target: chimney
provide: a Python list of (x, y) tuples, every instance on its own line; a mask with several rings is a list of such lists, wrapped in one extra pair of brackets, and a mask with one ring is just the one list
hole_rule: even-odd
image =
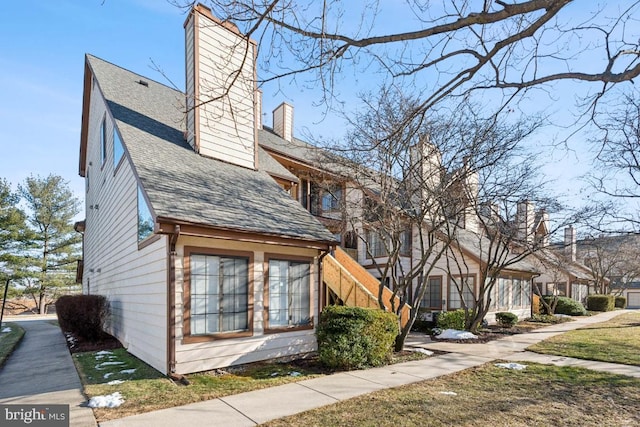
[(576, 238), (575, 229), (571, 226), (566, 227), (564, 231), (564, 251), (566, 255), (572, 262), (576, 262)]
[(293, 106), (292, 106), (284, 102), (273, 111), (273, 131), (282, 138), (287, 141), (291, 142), (293, 138)]
[(238, 28), (230, 22), (223, 22), (213, 16), (210, 9), (198, 3), (191, 11), (185, 23), (186, 81), (187, 131), (186, 136), (188, 142), (198, 154), (255, 170), (257, 163), (255, 61), (257, 48), (256, 43), (239, 32)]
[(524, 242), (532, 243), (534, 239), (534, 231), (533, 229), (535, 217), (534, 218), (535, 212), (533, 202), (526, 200), (525, 201), (519, 202), (517, 206), (516, 218), (517, 228), (517, 238)]
[(438, 149), (430, 141), (429, 136), (422, 136), (418, 143), (410, 147), (410, 161), (409, 170), (412, 180), (412, 185), (415, 189), (415, 192), (425, 201), (429, 199), (438, 189), (441, 184), (442, 172), (442, 156)]

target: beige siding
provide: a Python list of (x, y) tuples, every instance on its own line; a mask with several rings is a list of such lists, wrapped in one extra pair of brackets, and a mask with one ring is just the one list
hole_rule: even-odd
[[(198, 133), (200, 153), (204, 155), (249, 168), (255, 168), (255, 127), (254, 93), (255, 86), (254, 69), (255, 45), (242, 38), (201, 14), (195, 29), (198, 42), (192, 49), (198, 68), (199, 79), (196, 83), (199, 96), (198, 118), (200, 122)], [(192, 29), (187, 26), (187, 39)]]
[(143, 359), (162, 372), (166, 372), (166, 313), (167, 253), (165, 237), (138, 251), (137, 230), (137, 183), (126, 155), (114, 171), (112, 141), (113, 121), (107, 112), (107, 160), (101, 165), (100, 126), (106, 111), (104, 100), (96, 90), (91, 98), (88, 145), (87, 152), (90, 183), (86, 197), (86, 221), (83, 288), (86, 293), (107, 295), (112, 311), (109, 329), (128, 349), (131, 353)]
[[(196, 372), (234, 365), (310, 352), (316, 350), (316, 342), (314, 329), (298, 331), (264, 334), (264, 265), (265, 253), (311, 257), (317, 257), (319, 254), (317, 250), (261, 244), (180, 236), (177, 244), (176, 271), (176, 372), (183, 373)], [(253, 294), (254, 302), (253, 335), (245, 338), (224, 339), (190, 344), (182, 343), (183, 335), (183, 259), (185, 246), (190, 246), (252, 252), (254, 257), (253, 272)], [(312, 303), (315, 325), (318, 317), (318, 300), (317, 265), (314, 261), (311, 271)]]
[(273, 112), (273, 131), (284, 139), (288, 141), (292, 141), (293, 137), (293, 108), (290, 104), (282, 103)]

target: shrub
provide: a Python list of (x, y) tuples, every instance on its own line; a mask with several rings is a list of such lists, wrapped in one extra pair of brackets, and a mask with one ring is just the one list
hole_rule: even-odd
[(499, 312), (495, 314), (496, 321), (500, 326), (509, 328), (515, 326), (518, 321), (518, 317), (514, 313), (508, 312)]
[(322, 311), (316, 333), (318, 342), (318, 355), (321, 362), (331, 368), (350, 369), (371, 366), (378, 366), (389, 362), (393, 353), (393, 345), (399, 332), (398, 325), (398, 319), (395, 314), (375, 309), (368, 309), (356, 307), (336, 306), (327, 306)]
[(602, 311), (600, 312), (610, 311), (614, 310), (615, 304), (615, 299), (613, 295), (589, 295), (587, 298), (587, 308), (592, 311)]
[(562, 297), (544, 296), (545, 301), (549, 304), (552, 304), (553, 298), (557, 298), (557, 304), (555, 310), (555, 314), (561, 314), (573, 316), (583, 316), (587, 314), (585, 307), (579, 302), (567, 297)]
[(616, 296), (615, 299), (615, 308), (622, 308), (622, 309), (626, 308), (627, 302), (627, 301), (626, 297), (622, 296)]
[(107, 298), (101, 295), (67, 295), (59, 298), (55, 304), (57, 316), (60, 326), (63, 331), (72, 333), (80, 337), (93, 342), (99, 339), (103, 332), (103, 328), (108, 317), (109, 312)]
[(526, 320), (530, 322), (544, 323), (553, 324), (562, 323), (564, 319), (553, 315), (545, 314), (535, 314), (531, 317)]
[(465, 312), (462, 308), (454, 311), (440, 312), (437, 318), (436, 324), (439, 329), (447, 329), (464, 330), (465, 322)]

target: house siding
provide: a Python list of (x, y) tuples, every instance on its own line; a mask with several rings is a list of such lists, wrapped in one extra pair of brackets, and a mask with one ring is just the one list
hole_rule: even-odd
[[(295, 331), (265, 333), (264, 310), (264, 287), (265, 283), (264, 268), (265, 254), (288, 256), (300, 256), (314, 258), (311, 269), (311, 302), (314, 326), (317, 322), (319, 311), (318, 305), (319, 288), (317, 279), (318, 271), (317, 262), (318, 250), (196, 237), (180, 236), (176, 246), (176, 278), (175, 319), (176, 341), (175, 345), (176, 361), (175, 371), (184, 374), (235, 365), (311, 352), (316, 350), (315, 328)], [(251, 336), (240, 338), (225, 338), (193, 343), (186, 343), (183, 328), (184, 300), (184, 263), (185, 247), (194, 247), (224, 251), (236, 251), (251, 252), (253, 256), (253, 328)]]
[[(86, 267), (83, 279), (83, 293), (106, 295), (112, 310), (107, 330), (120, 340), (129, 352), (146, 361), (155, 368), (164, 372), (166, 368), (166, 327), (167, 245), (165, 236), (139, 250), (137, 236), (137, 181), (127, 156), (123, 156), (117, 167), (113, 166), (113, 121), (106, 109), (106, 104), (95, 84), (91, 98), (87, 155), (87, 163), (89, 171), (89, 184), (86, 196), (86, 225), (84, 239), (84, 262)], [(105, 162), (101, 164), (100, 130), (102, 120), (106, 113), (107, 155)]]

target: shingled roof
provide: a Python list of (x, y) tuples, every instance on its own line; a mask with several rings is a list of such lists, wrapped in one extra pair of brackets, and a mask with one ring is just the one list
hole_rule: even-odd
[[(265, 170), (255, 171), (198, 155), (186, 142), (184, 136), (184, 93), (129, 71), (88, 54), (86, 59), (113, 116), (136, 173), (148, 198), (156, 218), (164, 218), (227, 230), (247, 232), (319, 242), (336, 242), (332, 234), (273, 180)], [(279, 176), (289, 177), (285, 168), (273, 172)], [(273, 167), (276, 162), (266, 161), (265, 165)], [(267, 153), (259, 153), (262, 158)]]

